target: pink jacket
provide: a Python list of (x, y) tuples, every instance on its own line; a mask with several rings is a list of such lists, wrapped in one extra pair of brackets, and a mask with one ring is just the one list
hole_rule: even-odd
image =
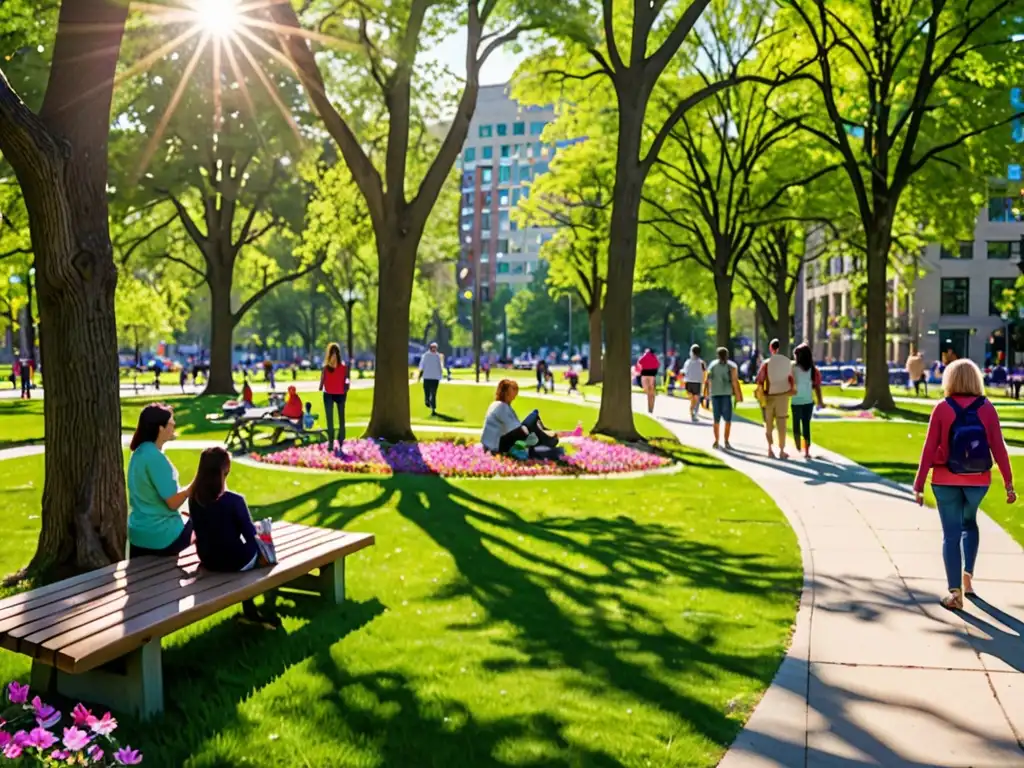
[[(955, 412), (949, 404), (943, 401), (936, 405), (931, 415), (917, 475), (913, 487), (916, 492), (922, 492), (930, 470), (932, 470), (932, 485), (971, 486), (987, 486), (991, 484), (991, 472), (973, 475), (961, 475), (950, 472), (945, 465), (948, 455), (948, 440), (950, 430), (955, 420)], [(992, 456), (1001, 473), (1007, 490), (1013, 486), (1012, 470), (995, 407), (988, 400), (978, 409), (978, 416), (984, 427)], [(962, 407), (968, 407), (976, 398), (972, 396), (955, 396), (955, 401)]]

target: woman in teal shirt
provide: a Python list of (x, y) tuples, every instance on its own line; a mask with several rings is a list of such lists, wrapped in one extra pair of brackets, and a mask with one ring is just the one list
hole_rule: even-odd
[(166, 405), (152, 404), (143, 409), (130, 446), (132, 452), (127, 473), (129, 507), (128, 532), (131, 556), (152, 555), (176, 555), (191, 544), (193, 531), (191, 520), (186, 520), (178, 510), (189, 496), (192, 487), (178, 488), (178, 473), (163, 452), (163, 445), (176, 438), (173, 411)]

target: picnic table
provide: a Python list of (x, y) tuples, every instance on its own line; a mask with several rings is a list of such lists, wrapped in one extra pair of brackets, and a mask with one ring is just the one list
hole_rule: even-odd
[(304, 442), (325, 437), (325, 430), (316, 428), (307, 430), (302, 425), (300, 420), (287, 418), (281, 415), (277, 407), (265, 407), (263, 408), (250, 408), (235, 417), (232, 427), (225, 441), (225, 447), (231, 451), (242, 453), (252, 450), (255, 445), (258, 431), (262, 429), (273, 430), (269, 445), (276, 445), (286, 433), (291, 438)]
[(315, 592), (336, 605), (344, 602), (345, 557), (375, 543), (373, 534), (337, 531), (283, 522), (274, 525), (278, 564), (241, 573), (216, 573), (202, 570), (194, 547), (189, 547), (176, 558), (149, 556), (138, 557), (0, 600), (0, 646), (32, 658), (31, 686), (41, 693), (54, 690), (68, 697), (101, 704), (146, 718), (162, 712), (164, 699), (161, 638), (243, 601), (280, 587)]

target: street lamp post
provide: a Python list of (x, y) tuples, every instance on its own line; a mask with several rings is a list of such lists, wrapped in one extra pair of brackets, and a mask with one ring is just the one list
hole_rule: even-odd
[(354, 335), (352, 318), (353, 314), (354, 305), (363, 298), (361, 292), (351, 289), (347, 289), (341, 293), (345, 309), (346, 319), (347, 345), (347, 354), (350, 366), (354, 361)]

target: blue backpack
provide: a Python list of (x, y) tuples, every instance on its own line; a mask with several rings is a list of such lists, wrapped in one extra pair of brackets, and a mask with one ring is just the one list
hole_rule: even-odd
[(984, 397), (980, 397), (964, 409), (952, 398), (946, 398), (946, 402), (954, 409), (955, 419), (948, 436), (949, 454), (946, 465), (948, 470), (958, 475), (983, 474), (992, 468), (992, 458), (985, 428), (978, 415), (978, 410), (986, 401)]

